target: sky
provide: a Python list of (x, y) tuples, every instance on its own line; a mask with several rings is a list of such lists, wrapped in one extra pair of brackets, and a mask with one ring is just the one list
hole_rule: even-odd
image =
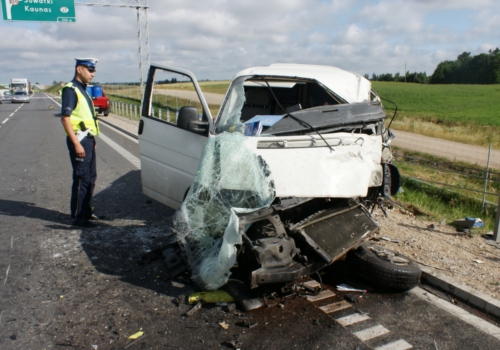
[[(350, 1), (338, 0), (149, 0), (148, 18), (150, 62), (189, 69), (200, 80), (215, 80), (230, 79), (240, 70), (255, 66), (266, 66), (273, 63), (298, 63), (334, 66), (361, 74), (402, 73), (406, 69), (411, 72), (425, 72), (430, 76), (441, 61), (454, 59), (464, 51), (477, 55), (500, 46), (500, 0), (354, 0)], [(76, 6), (76, 23), (11, 22), (0, 19), (0, 83), (8, 83), (11, 78), (25, 78), (41, 84), (50, 84), (54, 81), (69, 81), (73, 78), (75, 57), (95, 57), (99, 59), (95, 82), (139, 82), (139, 61), (137, 27), (137, 10), (130, 8), (86, 6)], [(120, 0), (103, 0), (116, 3)]]

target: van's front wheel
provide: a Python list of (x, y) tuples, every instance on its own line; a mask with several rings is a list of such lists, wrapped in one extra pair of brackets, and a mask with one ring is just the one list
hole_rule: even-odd
[(398, 253), (381, 246), (368, 244), (363, 244), (356, 249), (349, 252), (347, 256), (347, 260), (359, 277), (374, 287), (385, 290), (406, 291), (411, 289), (418, 285), (421, 275), (421, 269), (414, 261)]

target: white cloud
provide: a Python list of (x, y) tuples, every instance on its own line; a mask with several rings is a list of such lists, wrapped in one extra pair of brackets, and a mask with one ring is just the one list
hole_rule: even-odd
[[(151, 61), (188, 68), (201, 78), (230, 79), (238, 70), (255, 65), (265, 65), (277, 62), (291, 62), (334, 65), (363, 74), (403, 71), (405, 61), (411, 71), (425, 71), (430, 75), (439, 62), (445, 59), (453, 59), (463, 51), (471, 51), (476, 54), (495, 47), (500, 38), (500, 6), (494, 0), (405, 0), (383, 0), (376, 2), (368, 0), (345, 1), (303, 0), (215, 0), (208, 2), (189, 0), (150, 0), (148, 9)], [(0, 82), (6, 82), (12, 76), (26, 76), (33, 80), (49, 83), (55, 80), (69, 80), (73, 73), (73, 57), (94, 56), (100, 59), (96, 80), (101, 81), (137, 81), (139, 77), (138, 66), (137, 16), (135, 9), (78, 6), (76, 24), (49, 24), (0, 22), (2, 33), (2, 55), (0, 59)]]

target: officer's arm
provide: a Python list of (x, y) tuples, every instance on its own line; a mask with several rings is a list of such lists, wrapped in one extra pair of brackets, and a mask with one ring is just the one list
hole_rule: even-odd
[(85, 151), (74, 132), (70, 121), (70, 116), (66, 115), (62, 115), (61, 117), (61, 121), (64, 128), (70, 140), (74, 145), (76, 154), (78, 157), (83, 158), (85, 157)]

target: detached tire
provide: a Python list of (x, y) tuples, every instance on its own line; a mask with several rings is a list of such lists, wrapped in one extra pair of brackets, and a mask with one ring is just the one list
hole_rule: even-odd
[(421, 277), (421, 269), (415, 262), (408, 258), (383, 247), (375, 245), (362, 244), (359, 248), (350, 251), (347, 256), (347, 260), (359, 277), (374, 287), (385, 290), (400, 291), (406, 291), (411, 289), (418, 285)]

